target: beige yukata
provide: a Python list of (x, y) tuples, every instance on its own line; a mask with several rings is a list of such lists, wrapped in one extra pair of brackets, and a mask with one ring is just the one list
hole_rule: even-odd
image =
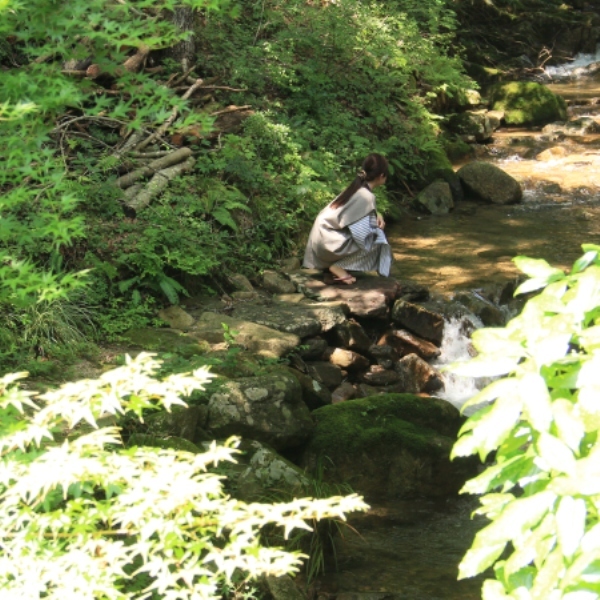
[(380, 275), (389, 276), (392, 259), (391, 249), (383, 231), (377, 225), (377, 217), (375, 196), (366, 186), (358, 190), (343, 207), (332, 208), (331, 204), (321, 211), (317, 217), (310, 234), (305, 253), (303, 266), (307, 268), (327, 269), (331, 266), (338, 266), (349, 271), (378, 271)]

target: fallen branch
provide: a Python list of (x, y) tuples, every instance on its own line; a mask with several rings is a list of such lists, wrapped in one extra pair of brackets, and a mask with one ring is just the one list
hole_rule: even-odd
[(120, 177), (115, 181), (115, 185), (120, 188), (127, 188), (140, 179), (159, 172), (173, 165), (176, 165), (192, 155), (192, 149), (185, 147), (155, 160), (143, 167)]
[[(156, 139), (160, 137), (165, 133), (175, 120), (179, 114), (179, 110), (177, 106), (175, 106), (172, 111), (171, 115), (167, 119), (158, 129), (135, 148), (137, 152), (141, 151)], [(203, 84), (203, 80), (199, 78), (191, 85), (187, 91), (182, 97), (183, 100), (187, 100), (194, 92), (197, 89)]]
[(249, 109), (253, 106), (249, 105), (238, 106), (232, 105), (222, 110), (216, 111), (210, 114), (210, 116), (218, 116), (218, 115), (230, 113)]
[(128, 207), (136, 211), (146, 207), (150, 202), (152, 198), (158, 196), (167, 186), (170, 180), (183, 173), (190, 170), (196, 161), (193, 157), (189, 157), (188, 159), (181, 163), (162, 170), (154, 175), (143, 190), (126, 203)]

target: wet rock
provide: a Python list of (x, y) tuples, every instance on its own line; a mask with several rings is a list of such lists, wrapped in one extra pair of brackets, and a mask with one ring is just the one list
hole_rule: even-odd
[(483, 296), (475, 292), (460, 292), (454, 295), (454, 299), (462, 304), (473, 314), (480, 318), (482, 322), (485, 326), (504, 326), (506, 322), (506, 317), (503, 311), (497, 306)]
[(254, 288), (252, 284), (246, 276), (242, 274), (233, 274), (228, 277), (229, 281), (234, 288), (238, 291), (247, 292), (253, 292)]
[(253, 354), (267, 358), (280, 358), (286, 355), (299, 345), (301, 340), (298, 335), (283, 332), (252, 322), (230, 317), (220, 313), (205, 312), (201, 314), (198, 320), (189, 335), (197, 339), (206, 341), (211, 344), (217, 344), (225, 342), (225, 331), (223, 324), (227, 327), (228, 332), (237, 331), (234, 337), (235, 343), (244, 347)]
[(409, 354), (395, 363), (394, 368), (406, 392), (417, 393), (423, 392), (428, 393), (432, 393), (444, 387), (444, 381), (440, 372), (421, 358), (415, 354)]
[(238, 460), (242, 468), (241, 473), (233, 476), (236, 488), (235, 497), (246, 502), (264, 501), (267, 495), (275, 491), (279, 494), (289, 495), (291, 497), (302, 495), (302, 490), (308, 487), (309, 478), (305, 474), (303, 470), (281, 456), (271, 448), (266, 445), (254, 440), (243, 440), (239, 448), (244, 455)]
[(297, 446), (305, 441), (310, 435), (313, 427), (309, 409), (302, 400), (302, 389), (296, 378), (287, 373), (272, 373), (261, 377), (242, 378), (227, 382), (216, 392), (210, 396), (208, 407), (207, 429), (218, 438), (225, 438), (231, 435), (238, 435), (266, 443), (277, 450)]
[(376, 360), (383, 359), (391, 359), (395, 354), (394, 348), (392, 346), (382, 343), (380, 344), (372, 345), (369, 349), (369, 354), (372, 358)]
[(512, 204), (520, 202), (522, 198), (522, 190), (520, 184), (510, 175), (495, 165), (480, 161), (475, 161), (462, 166), (457, 173), (462, 183), (466, 193), (481, 201), (494, 204)]
[(360, 375), (360, 380), (364, 383), (374, 386), (389, 386), (401, 381), (401, 377), (396, 371), (383, 368), (381, 365), (371, 365), (368, 371)]
[(536, 155), (536, 160), (541, 161), (549, 161), (558, 159), (563, 158), (568, 155), (567, 149), (561, 146), (552, 147), (545, 150)]
[(312, 469), (326, 456), (331, 460), (331, 467), (326, 470), (326, 478), (335, 483), (351, 481), (356, 492), (364, 495), (368, 501), (384, 498), (396, 498), (420, 496), (445, 496), (456, 493), (468, 477), (472, 476), (477, 462), (449, 461), (449, 455), (459, 428), (463, 421), (457, 409), (448, 402), (430, 397), (419, 397), (409, 394), (382, 394), (323, 407), (312, 413), (317, 425), (303, 458), (303, 463)]
[(332, 404), (343, 402), (355, 398), (357, 394), (357, 390), (355, 388), (350, 382), (344, 382), (332, 392)]
[(413, 203), (418, 210), (423, 210), (428, 213), (437, 215), (446, 214), (454, 208), (454, 203), (452, 193), (448, 182), (438, 180), (433, 182), (418, 194)]
[(343, 376), (342, 371), (339, 367), (327, 362), (316, 361), (314, 362), (306, 362), (309, 375), (330, 390), (337, 388), (342, 382)]
[(262, 283), (263, 287), (268, 291), (275, 294), (287, 294), (296, 292), (296, 286), (289, 280), (275, 271), (268, 270), (263, 273)]
[(543, 125), (550, 122), (566, 119), (567, 115), (565, 100), (542, 84), (531, 82), (516, 82), (500, 83), (493, 86), (489, 93), (490, 101), (490, 109), (504, 111), (505, 115), (505, 121), (507, 125)]
[(357, 283), (350, 285), (326, 285), (322, 278), (322, 273), (304, 271), (290, 275), (295, 284), (308, 296), (323, 301), (341, 301), (349, 307), (350, 314), (356, 317), (369, 317), (386, 318), (389, 313), (389, 307), (398, 296), (400, 286), (397, 281), (391, 278), (374, 276), (363, 273), (357, 274)]
[(408, 354), (414, 353), (426, 360), (430, 360), (436, 358), (440, 355), (441, 351), (436, 345), (413, 334), (405, 330), (399, 329), (390, 329), (381, 337), (378, 343), (390, 347), (394, 349), (398, 357), (402, 357)]
[(363, 356), (353, 351), (340, 348), (333, 348), (325, 354), (326, 357), (332, 364), (349, 371), (361, 371), (367, 369), (369, 366), (369, 360)]
[(371, 345), (371, 341), (361, 325), (353, 319), (349, 319), (333, 328), (332, 332), (333, 338), (338, 346), (363, 354), (367, 352)]
[(180, 307), (175, 305), (164, 309), (159, 310), (158, 313), (159, 318), (168, 323), (171, 328), (183, 331), (188, 331), (192, 326), (194, 322), (194, 318)]
[[(560, 133), (566, 136), (582, 136), (600, 132), (600, 126), (592, 117), (582, 117), (566, 122), (553, 123), (543, 126), (542, 133), (549, 135), (555, 135)], [(565, 153), (567, 152), (565, 148)]]
[(444, 319), (440, 314), (430, 311), (419, 305), (408, 302), (404, 300), (397, 300), (394, 305), (392, 311), (392, 321), (396, 324), (410, 331), (420, 337), (432, 342), (440, 347), (443, 338), (444, 326)]

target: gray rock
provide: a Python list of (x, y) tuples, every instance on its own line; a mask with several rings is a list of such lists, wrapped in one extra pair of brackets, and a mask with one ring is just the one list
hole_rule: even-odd
[(259, 324), (235, 318), (219, 313), (206, 312), (201, 314), (198, 320), (189, 335), (197, 339), (206, 341), (211, 344), (217, 344), (225, 342), (225, 331), (222, 324), (225, 324), (229, 332), (236, 331), (234, 337), (235, 343), (244, 347), (253, 354), (267, 358), (280, 358), (286, 355), (300, 344), (300, 337), (294, 334), (282, 332)]
[(332, 364), (349, 371), (359, 371), (366, 370), (369, 366), (369, 360), (363, 356), (355, 352), (341, 348), (336, 348), (326, 353), (326, 357)]
[(500, 205), (519, 203), (522, 199), (522, 190), (520, 184), (511, 176), (498, 167), (489, 163), (479, 161), (475, 161), (462, 166), (457, 173), (462, 183), (466, 193), (481, 201)]
[(426, 360), (430, 360), (436, 358), (440, 355), (441, 351), (436, 345), (415, 335), (403, 329), (390, 329), (380, 338), (379, 344), (392, 347), (395, 351), (398, 358), (413, 353)]
[(402, 383), (403, 387), (406, 392), (417, 393), (432, 393), (444, 387), (444, 381), (441, 373), (421, 358), (415, 354), (409, 354), (401, 359), (394, 365), (394, 369), (398, 374)]
[(296, 292), (296, 288), (294, 284), (283, 276), (274, 271), (269, 270), (264, 272), (262, 282), (263, 287), (268, 291), (275, 294), (287, 294)]
[(488, 141), (492, 136), (494, 129), (484, 109), (480, 111), (466, 111), (452, 116), (448, 121), (447, 125), (449, 130), (459, 135), (462, 140), (469, 143)]
[(392, 311), (392, 318), (393, 322), (402, 327), (407, 329), (420, 337), (432, 342), (440, 347), (443, 338), (444, 326), (444, 320), (442, 316), (416, 304), (411, 303), (404, 300), (397, 300), (394, 305)]
[(266, 578), (267, 585), (274, 600), (306, 600), (306, 596), (301, 593), (290, 576), (286, 575), (280, 577), (268, 576)]
[(332, 395), (329, 389), (324, 385), (310, 376), (296, 369), (289, 367), (289, 373), (297, 379), (302, 389), (302, 399), (311, 411), (332, 402)]
[(234, 317), (259, 324), (280, 331), (297, 335), (302, 338), (314, 336), (327, 331), (346, 320), (346, 316), (343, 309), (340, 305), (326, 306), (316, 303), (305, 304), (301, 303), (289, 304), (279, 302), (269, 305), (268, 310), (263, 306), (256, 306), (249, 303), (237, 306), (232, 313)]
[(401, 382), (401, 376), (394, 370), (388, 370), (379, 365), (371, 365), (368, 371), (360, 375), (360, 380), (364, 383), (374, 386), (387, 386)]
[(439, 215), (446, 214), (454, 208), (453, 196), (448, 182), (436, 180), (419, 193), (414, 202), (415, 208), (422, 210), (430, 214)]
[(168, 323), (171, 328), (183, 331), (188, 331), (192, 326), (194, 322), (194, 318), (180, 307), (174, 305), (167, 308), (159, 310), (158, 313), (159, 318)]
[(297, 349), (296, 352), (302, 359), (310, 361), (320, 361), (323, 357), (328, 345), (326, 340), (320, 337), (305, 338)]
[(460, 292), (454, 295), (454, 299), (462, 304), (473, 314), (480, 318), (482, 322), (485, 326), (504, 326), (506, 323), (506, 317), (502, 309), (497, 306), (480, 294), (473, 292)]
[(600, 126), (592, 117), (582, 117), (566, 122), (559, 122), (551, 123), (543, 127), (542, 132), (543, 134), (554, 135), (561, 133), (567, 136), (582, 136), (600, 132)]
[(302, 400), (302, 391), (299, 382), (291, 375), (286, 373), (276, 374), (272, 373), (264, 376), (238, 379), (226, 383), (216, 392), (211, 395), (208, 406), (207, 429), (218, 438), (236, 435), (267, 443), (277, 450), (298, 446), (309, 437), (313, 427), (309, 409)]
[(145, 416), (147, 428), (147, 433), (159, 437), (167, 437), (174, 436), (188, 440), (194, 443), (202, 441), (197, 435), (198, 429), (205, 428), (208, 411), (206, 405), (197, 405), (188, 407), (174, 406), (170, 412), (164, 411), (149, 414)]
[(291, 497), (301, 495), (303, 489), (307, 488), (309, 480), (303, 470), (278, 454), (271, 448), (255, 440), (247, 440), (242, 442), (240, 449), (243, 453), (243, 457), (237, 461), (243, 466), (241, 472), (234, 476), (237, 490), (234, 497), (247, 502), (264, 501), (267, 496), (275, 491), (279, 494), (285, 494)]
[(343, 382), (342, 384), (335, 389), (332, 393), (332, 402), (333, 404), (346, 401), (356, 397), (357, 391), (351, 383), (347, 382)]
[(371, 341), (362, 326), (352, 318), (336, 326), (332, 332), (333, 338), (338, 346), (352, 350), (361, 354), (367, 352), (371, 345)]
[(254, 288), (252, 284), (249, 280), (245, 275), (236, 273), (229, 276), (229, 281), (234, 287), (237, 291), (248, 292), (253, 292)]

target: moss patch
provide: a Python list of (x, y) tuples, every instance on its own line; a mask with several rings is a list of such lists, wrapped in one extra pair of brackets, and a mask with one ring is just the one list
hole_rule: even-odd
[(312, 453), (333, 458), (338, 456), (364, 452), (371, 453), (383, 447), (394, 448), (404, 448), (415, 454), (424, 455), (438, 454), (446, 451), (434, 441), (442, 437), (454, 438), (460, 426), (461, 418), (457, 410), (447, 402), (433, 398), (425, 398), (407, 394), (387, 394), (322, 407), (312, 413), (317, 423), (315, 432), (309, 445)]
[(566, 104), (564, 99), (555, 94), (544, 85), (532, 82), (512, 82), (495, 85), (490, 92), (490, 105), (493, 110), (505, 111), (505, 122), (509, 125), (541, 125), (558, 120), (563, 120), (567, 119)]

